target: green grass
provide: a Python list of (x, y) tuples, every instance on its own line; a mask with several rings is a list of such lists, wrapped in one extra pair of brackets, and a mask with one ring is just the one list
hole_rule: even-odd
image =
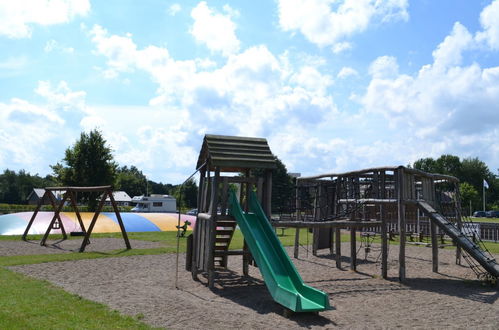
[(0, 329), (7, 329), (135, 329), (154, 329), (129, 316), (125, 316), (116, 311), (111, 310), (105, 305), (89, 301), (56, 287), (45, 281), (32, 279), (0, 267)]
[(476, 218), (472, 217), (471, 220), (476, 223), (480, 222), (489, 223), (499, 223), (499, 218)]
[[(98, 329), (102, 328), (125, 329), (152, 329), (139, 321), (145, 316), (138, 314), (134, 317), (124, 316), (104, 305), (89, 301), (60, 289), (45, 281), (35, 280), (13, 272), (4, 268), (6, 266), (86, 259), (162, 254), (175, 252), (177, 243), (176, 232), (144, 232), (140, 233), (128, 233), (128, 238), (156, 242), (161, 242), (161, 247), (148, 249), (117, 250), (113, 251), (17, 256), (0, 256), (0, 329), (39, 329), (43, 328), (64, 329)], [(286, 229), (282, 235), (280, 228), (277, 232), (280, 240), (286, 246), (294, 246), (295, 234), (295, 229)], [(241, 231), (235, 231), (231, 245), (231, 249), (241, 249), (243, 245), (243, 237)], [(300, 245), (312, 244), (312, 235), (305, 229), (300, 230)], [(121, 233), (98, 233), (92, 234), (92, 238), (108, 237), (122, 239)], [(486, 246), (493, 253), (499, 253), (499, 244), (486, 242)], [(20, 240), (21, 236), (0, 236), (0, 240)], [(185, 238), (180, 238), (180, 252), (185, 252), (186, 247)], [(40, 240), (43, 235), (29, 235), (28, 240)], [(349, 242), (349, 234), (345, 232), (342, 236), (342, 242)], [(61, 239), (61, 235), (52, 235), (49, 239)], [(399, 241), (396, 239), (389, 244), (399, 245)], [(81, 239), (81, 237), (69, 237), (69, 239)], [(379, 235), (375, 242), (380, 242)]]

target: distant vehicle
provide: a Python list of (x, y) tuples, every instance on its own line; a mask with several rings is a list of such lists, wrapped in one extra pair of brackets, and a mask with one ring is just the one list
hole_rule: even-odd
[(136, 206), (130, 211), (135, 212), (176, 212), (176, 200), (174, 197), (167, 195), (159, 195), (153, 194), (150, 196), (136, 196), (132, 198), (132, 203), (136, 203)]
[(486, 213), (486, 217), (489, 218), (498, 218), (499, 216), (499, 211), (487, 211)]
[(198, 213), (198, 209), (192, 209), (190, 210), (185, 214), (190, 215), (196, 216)]
[(483, 217), (481, 218), (487, 217), (486, 212), (484, 211), (476, 211), (473, 213), (473, 217)]

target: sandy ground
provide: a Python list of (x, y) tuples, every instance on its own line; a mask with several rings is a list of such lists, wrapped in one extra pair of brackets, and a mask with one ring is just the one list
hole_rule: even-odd
[[(219, 274), (215, 289), (211, 291), (206, 286), (206, 277), (200, 276), (201, 283), (193, 281), (190, 274), (184, 270), (184, 255), (180, 255), (179, 290), (175, 289), (175, 255), (138, 256), (51, 263), (11, 267), (15, 271), (51, 282), (85, 298), (103, 303), (126, 314), (143, 316), (143, 321), (151, 325), (176, 329), (257, 329), (332, 328), (373, 329), (411, 328), (424, 329), (432, 328), (447, 329), (499, 329), (499, 290), (472, 281), (475, 277), (469, 268), (455, 265), (455, 255), (453, 250), (440, 250), (440, 273), (431, 273), (431, 248), (408, 246), (407, 251), (407, 281), (402, 285), (396, 280), (398, 247), (391, 246), (389, 262), (389, 280), (380, 280), (380, 265), (375, 261), (380, 250), (374, 250), (365, 262), (363, 250), (359, 254), (358, 273), (348, 270), (348, 254), (343, 261), (344, 270), (335, 269), (334, 261), (328, 254), (315, 257), (301, 249), (300, 259), (292, 259), (306, 283), (328, 293), (333, 309), (319, 314), (295, 314), (288, 318), (283, 316), (283, 309), (273, 301), (264, 284), (257, 268), (250, 267), (250, 278), (242, 277), (241, 257), (229, 258), (229, 270)], [(347, 254), (350, 247), (345, 243), (342, 250)]]
[[(81, 246), (83, 239), (60, 240), (56, 241), (48, 240), (47, 239), (46, 246), (41, 246), (39, 241), (0, 241), (0, 256), (29, 255), (63, 253), (78, 252)], [(104, 239), (98, 238), (90, 238), (90, 244), (85, 247), (85, 252), (93, 252), (97, 251), (101, 252), (113, 250), (126, 249), (125, 243), (123, 239), (113, 238), (108, 238)], [(142, 249), (160, 247), (162, 243), (156, 242), (151, 242), (136, 240), (129, 240), (132, 248)]]

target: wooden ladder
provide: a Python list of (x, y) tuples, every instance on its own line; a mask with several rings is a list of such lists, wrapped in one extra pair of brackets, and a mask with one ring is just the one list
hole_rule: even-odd
[(220, 216), (217, 220), (216, 227), (216, 232), (214, 254), (214, 266), (217, 267), (227, 268), (228, 253), (231, 240), (235, 231), (237, 224), (234, 218), (230, 216)]

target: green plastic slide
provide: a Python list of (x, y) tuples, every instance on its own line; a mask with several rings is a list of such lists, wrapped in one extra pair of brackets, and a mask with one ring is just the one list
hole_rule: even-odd
[(235, 217), (255, 261), (274, 300), (285, 307), (295, 312), (316, 312), (330, 309), (328, 294), (304, 284), (302, 279), (280, 242), (261, 207), (254, 192), (251, 193), (250, 200), (250, 213), (243, 212), (234, 192), (230, 192), (230, 212)]

